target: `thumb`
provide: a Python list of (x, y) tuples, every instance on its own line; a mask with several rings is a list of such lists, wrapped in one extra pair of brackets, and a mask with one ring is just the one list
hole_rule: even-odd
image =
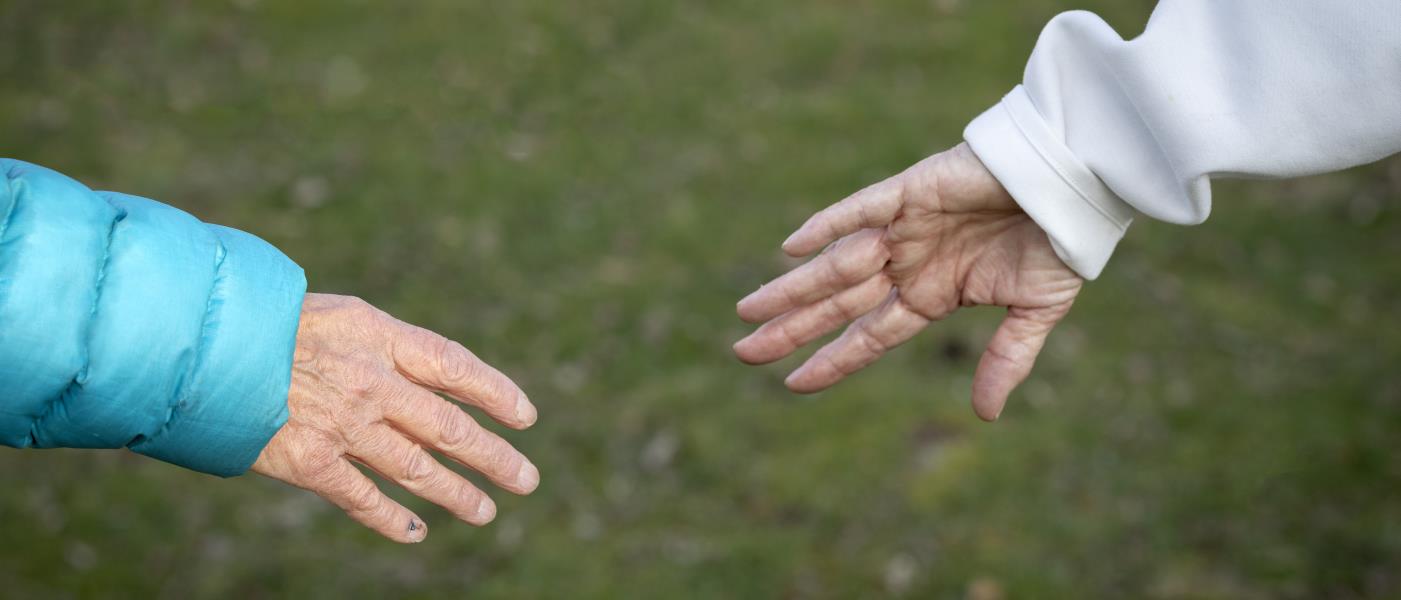
[(1062, 306), (1031, 309), (1012, 307), (989, 343), (978, 364), (973, 383), (972, 403), (975, 413), (986, 422), (996, 420), (1002, 411), (1009, 395), (1029, 375), (1049, 333), (1070, 308), (1068, 303)]

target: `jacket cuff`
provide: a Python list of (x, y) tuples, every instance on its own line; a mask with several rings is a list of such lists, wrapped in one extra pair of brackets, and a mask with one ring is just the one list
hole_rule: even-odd
[(1133, 209), (1105, 186), (1099, 179), (1048, 127), (1023, 87), (1019, 85), (994, 106), (972, 121), (964, 131), (964, 137), (972, 150), (1021, 207), (1047, 234), (1056, 253), (1068, 266), (1085, 279), (1093, 280), (1099, 275), (1118, 242), (1123, 237), (1134, 214)]
[(202, 472), (227, 477), (244, 473), (288, 418), (287, 402), (295, 342), (306, 285), (303, 270), (275, 248), (251, 234), (215, 225), (209, 225), (223, 252), (218, 264), (195, 370), (190, 376), (188, 390), (175, 405), (164, 430), (129, 447), (132, 451)]

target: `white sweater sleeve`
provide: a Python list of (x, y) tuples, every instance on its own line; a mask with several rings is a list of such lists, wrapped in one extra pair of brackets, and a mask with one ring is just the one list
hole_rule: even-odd
[(1057, 16), (1044, 28), (1026, 69), (1024, 82), (967, 127), (964, 139), (1030, 216), (1047, 232), (1058, 254), (1074, 270), (1090, 280), (1098, 275), (1136, 212), (1172, 223), (1195, 224), (1205, 220), (1211, 208), (1211, 177), (1288, 177), (1330, 171), (1368, 162), (1401, 151), (1401, 3), (1396, 0), (1162, 0), (1142, 35), (1126, 42), (1093, 13), (1071, 12)]

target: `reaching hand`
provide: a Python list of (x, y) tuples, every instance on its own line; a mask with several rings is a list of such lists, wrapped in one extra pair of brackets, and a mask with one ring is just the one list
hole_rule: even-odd
[(351, 463), (360, 463), (419, 496), (436, 503), (470, 524), (483, 525), (495, 518), (496, 506), (486, 494), (432, 457), (429, 448), (481, 473), (508, 491), (526, 495), (538, 487), (539, 473), (535, 466), (503, 439), (479, 425), (456, 405), (434, 394), (440, 392), (479, 408), (504, 425), (522, 430), (536, 422), (537, 411), (515, 383), (459, 345), (427, 330), (405, 324), (356, 298), (309, 293), (305, 298), (297, 339), (289, 398), (290, 420), (273, 438), (252, 467), (255, 472), (310, 490), (343, 509), (351, 518), (397, 542), (419, 542), (428, 534), (424, 521), (384, 494)]
[(1056, 256), (1045, 234), (1018, 206), (967, 146), (963, 144), (919, 162), (900, 174), (866, 188), (814, 215), (782, 245), (785, 252), (796, 257), (808, 255), (835, 240), (823, 253), (739, 301), (737, 309), (742, 320), (765, 324), (733, 347), (743, 361), (758, 365), (777, 360), (849, 321), (855, 320), (840, 337), (822, 348), (786, 379), (789, 388), (802, 394), (822, 390), (875, 361), (889, 349), (908, 340), (932, 322), (943, 319), (962, 306), (995, 305), (1008, 307), (1007, 315), (982, 356), (974, 378), (972, 400), (975, 412), (985, 420), (997, 419), (1010, 392), (1027, 377), (1050, 329), (1069, 311), (1083, 281)]

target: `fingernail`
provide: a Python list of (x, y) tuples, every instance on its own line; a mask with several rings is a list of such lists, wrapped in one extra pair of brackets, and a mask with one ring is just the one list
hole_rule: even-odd
[(800, 378), (804, 371), (804, 369), (800, 367), (800, 368), (792, 372), (786, 377), (784, 381), (785, 385), (791, 388), (794, 384)]
[(538, 468), (527, 460), (522, 463), (518, 472), (516, 480), (517, 486), (526, 492), (532, 491), (538, 487), (540, 476)]
[(427, 530), (426, 524), (415, 518), (410, 518), (407, 528), (408, 537), (414, 544), (422, 541), (426, 538)]
[(537, 410), (523, 392), (518, 395), (515, 411), (516, 420), (526, 426), (530, 426), (534, 424), (538, 418), (538, 414)]
[(785, 249), (789, 247), (794, 241), (798, 236), (802, 229), (796, 231), (788, 236), (781, 245)]
[(493, 501), (488, 498), (483, 498), (478, 507), (475, 518), (478, 524), (486, 524), (493, 520), (496, 515), (497, 510)]
[(754, 295), (758, 293), (757, 289), (755, 292), (752, 292), (739, 300), (736, 304), (737, 310), (742, 310), (742, 308)]
[(755, 318), (750, 313), (754, 310), (745, 308), (745, 306), (751, 306), (755, 303), (756, 299), (765, 287), (761, 285), (759, 288), (747, 295), (736, 303), (736, 311), (742, 320), (753, 322)]

